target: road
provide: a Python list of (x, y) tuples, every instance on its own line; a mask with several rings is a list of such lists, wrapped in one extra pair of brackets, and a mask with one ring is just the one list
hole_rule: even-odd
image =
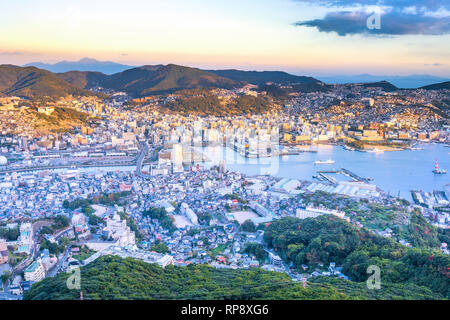
[(144, 142), (142, 143), (140, 143), (140, 152), (137, 159), (136, 168), (136, 174), (140, 177), (145, 177), (145, 176), (142, 172), (142, 168), (144, 159), (146, 155), (147, 155), (149, 150), (148, 145)]
[(57, 240), (64, 234), (71, 231), (73, 228), (74, 227), (71, 226), (67, 227), (67, 228), (60, 231), (53, 237)]
[(114, 162), (106, 163), (84, 164), (61, 165), (49, 166), (42, 166), (22, 168), (8, 169), (4, 170), (0, 170), (0, 175), (8, 174), (16, 172), (28, 172), (48, 170), (61, 169), (83, 168), (104, 167), (127, 166), (133, 166), (135, 162), (129, 161), (124, 161), (120, 162), (115, 160)]
[(64, 262), (66, 260), (71, 248), (70, 246), (67, 246), (63, 255), (59, 257), (58, 256), (58, 261), (56, 265), (48, 272), (47, 277), (53, 277), (57, 275), (61, 270)]

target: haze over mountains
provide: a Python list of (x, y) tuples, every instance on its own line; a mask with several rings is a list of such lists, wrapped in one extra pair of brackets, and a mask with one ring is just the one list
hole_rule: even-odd
[(32, 66), (49, 71), (56, 73), (62, 73), (70, 71), (85, 71), (100, 72), (109, 75), (121, 72), (134, 67), (113, 62), (104, 62), (89, 58), (84, 58), (78, 61), (63, 61), (53, 64), (48, 64), (40, 62), (33, 62), (25, 65), (25, 67)]
[[(350, 83), (371, 83), (383, 81), (387, 81), (399, 88), (417, 88), (447, 81), (450, 81), (450, 78), (440, 77), (429, 75), (385, 76), (372, 75), (368, 74), (352, 75), (316, 76), (317, 80), (311, 77), (295, 75), (279, 71), (244, 71), (232, 69), (226, 70), (203, 70), (236, 81), (244, 81), (256, 84), (263, 84), (267, 82), (276, 82), (280, 83), (289, 82), (307, 83), (308, 79), (326, 83), (335, 83), (339, 84)], [(71, 71), (82, 71), (99, 72), (108, 75), (122, 72), (126, 70), (135, 68), (135, 66), (128, 65), (112, 62), (106, 62), (88, 58), (84, 58), (78, 61), (64, 61), (53, 64), (48, 64), (40, 62), (36, 62), (30, 63), (24, 66), (33, 66), (56, 73), (65, 73)]]
[(360, 75), (348, 75), (326, 76), (318, 76), (317, 78), (322, 81), (326, 83), (335, 83), (339, 84), (350, 83), (367, 83), (374, 82), (387, 81), (399, 88), (417, 88), (437, 83), (448, 81), (450, 80), (450, 78), (445, 78), (428, 75), (419, 75), (397, 76), (378, 76), (367, 74), (362, 74)]

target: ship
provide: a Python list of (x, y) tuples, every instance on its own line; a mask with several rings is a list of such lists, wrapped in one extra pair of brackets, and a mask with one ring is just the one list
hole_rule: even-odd
[(335, 162), (336, 161), (330, 159), (325, 161), (323, 160), (318, 160), (314, 162), (316, 165), (327, 164), (334, 164)]
[(432, 172), (436, 174), (446, 174), (447, 172), (446, 170), (442, 169), (439, 168), (438, 160), (436, 160), (435, 168)]

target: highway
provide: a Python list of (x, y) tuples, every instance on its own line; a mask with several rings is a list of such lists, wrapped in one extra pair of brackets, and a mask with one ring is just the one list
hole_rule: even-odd
[(45, 166), (41, 166), (21, 168), (12, 169), (0, 170), (0, 175), (8, 174), (16, 172), (28, 172), (48, 170), (61, 169), (71, 169), (80, 168), (103, 167), (126, 166), (133, 166), (135, 162), (125, 161), (119, 162), (115, 161), (107, 163), (85, 164), (77, 164), (65, 165)]

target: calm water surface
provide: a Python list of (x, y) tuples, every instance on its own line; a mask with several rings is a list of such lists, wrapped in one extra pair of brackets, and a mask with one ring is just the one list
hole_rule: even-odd
[[(204, 153), (211, 161), (210, 165), (218, 165), (221, 160), (225, 160), (227, 170), (238, 171), (247, 175), (256, 175), (270, 173), (275, 176), (280, 177), (294, 178), (302, 180), (309, 180), (321, 170), (345, 168), (363, 177), (369, 177), (374, 179), (373, 183), (386, 192), (396, 196), (400, 191), (400, 196), (407, 199), (411, 199), (410, 190), (418, 189), (426, 191), (443, 190), (444, 185), (450, 183), (450, 149), (442, 144), (417, 145), (424, 150), (393, 151), (381, 153), (373, 153), (349, 151), (340, 146), (320, 145), (317, 153), (301, 153), (297, 155), (270, 158), (248, 159), (241, 156), (233, 150), (223, 147), (209, 147), (203, 148)], [(432, 171), (438, 158), (440, 167), (449, 171), (446, 175), (436, 175)], [(313, 161), (333, 159), (336, 163), (332, 165), (315, 165)]]

